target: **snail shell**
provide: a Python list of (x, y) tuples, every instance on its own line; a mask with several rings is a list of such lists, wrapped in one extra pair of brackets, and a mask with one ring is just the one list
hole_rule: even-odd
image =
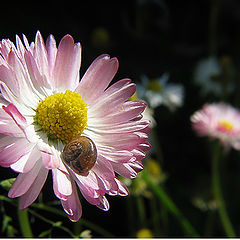
[(63, 150), (62, 154), (62, 158), (65, 163), (76, 173), (82, 175), (86, 175), (89, 171), (94, 165), (96, 161), (97, 157), (97, 151), (96, 147), (94, 143), (90, 138), (83, 136), (78, 136), (74, 138), (70, 141), (70, 142), (66, 144)]

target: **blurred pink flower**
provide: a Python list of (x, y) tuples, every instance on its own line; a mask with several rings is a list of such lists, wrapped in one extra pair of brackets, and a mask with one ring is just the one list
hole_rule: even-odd
[[(124, 184), (117, 179), (115, 173), (127, 178), (134, 178), (143, 168), (141, 161), (145, 156), (145, 151), (150, 148), (148, 141), (149, 121), (140, 119), (147, 104), (140, 101), (126, 101), (136, 92), (136, 85), (128, 79), (123, 79), (109, 86), (118, 69), (118, 60), (107, 55), (102, 55), (95, 59), (79, 82), (79, 72), (81, 61), (81, 43), (75, 43), (70, 34), (63, 37), (57, 49), (54, 37), (50, 35), (45, 44), (39, 31), (34, 41), (30, 45), (23, 34), (23, 43), (16, 35), (16, 47), (9, 39), (3, 39), (0, 43), (0, 87), (1, 91), (0, 126), (0, 165), (4, 167), (10, 167), (19, 174), (8, 194), (11, 198), (20, 197), (20, 210), (28, 207), (38, 196), (46, 180), (49, 170), (52, 172), (53, 186), (54, 193), (61, 201), (63, 208), (72, 221), (76, 221), (81, 217), (82, 209), (77, 193), (76, 184), (88, 202), (104, 210), (108, 210), (110, 206), (104, 194), (124, 196), (128, 194), (128, 190)], [(65, 144), (77, 135), (87, 136), (95, 143), (97, 150), (97, 159), (95, 164), (88, 174), (80, 175), (75, 172), (66, 164), (62, 161), (61, 154)]]
[(222, 144), (227, 148), (232, 147), (240, 151), (240, 111), (239, 111), (231, 106), (223, 103), (214, 103), (212, 104), (205, 104), (202, 109), (196, 112), (191, 116), (191, 120), (193, 127), (200, 136), (210, 136), (208, 137), (219, 139)]

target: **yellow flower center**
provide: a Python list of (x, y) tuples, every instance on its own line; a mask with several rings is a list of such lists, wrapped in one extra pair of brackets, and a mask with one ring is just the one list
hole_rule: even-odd
[(160, 82), (156, 80), (152, 80), (148, 83), (147, 88), (149, 90), (151, 90), (157, 92), (161, 92), (162, 91), (162, 87), (161, 83), (158, 83)]
[(132, 101), (134, 101), (138, 100), (137, 91), (127, 100)]
[(229, 131), (233, 130), (234, 126), (232, 123), (226, 120), (220, 120), (218, 124), (220, 125), (218, 126), (227, 131)]
[(79, 93), (73, 92), (69, 90), (66, 90), (65, 93), (59, 93), (49, 96), (39, 103), (36, 110), (36, 114), (34, 118), (35, 124), (39, 126), (41, 131), (45, 132), (49, 140), (58, 140), (66, 143), (70, 141), (74, 136), (81, 135), (87, 124), (87, 106)]

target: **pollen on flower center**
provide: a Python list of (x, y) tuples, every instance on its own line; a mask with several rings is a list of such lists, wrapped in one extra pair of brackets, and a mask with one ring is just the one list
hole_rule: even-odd
[(219, 128), (225, 131), (229, 131), (233, 130), (234, 126), (232, 123), (226, 120), (220, 120), (218, 124)]
[(36, 125), (40, 126), (40, 130), (41, 130), (47, 134), (48, 139), (53, 140), (59, 140), (65, 142), (69, 142), (72, 138), (81, 134), (87, 125), (87, 109), (86, 104), (79, 93), (73, 92), (69, 90), (66, 90), (65, 93), (59, 93), (49, 96), (39, 103), (36, 110), (36, 114), (34, 118)]

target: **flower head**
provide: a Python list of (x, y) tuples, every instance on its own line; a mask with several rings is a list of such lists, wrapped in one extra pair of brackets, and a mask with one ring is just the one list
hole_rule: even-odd
[(202, 109), (194, 113), (191, 118), (192, 123), (193, 127), (200, 136), (210, 136), (208, 137), (219, 139), (224, 146), (228, 148), (232, 147), (238, 150), (240, 149), (240, 112), (236, 109), (229, 105), (222, 103), (215, 103), (213, 104), (208, 104), (204, 105)]
[[(23, 43), (16, 35), (16, 46), (9, 40), (3, 39), (0, 43), (0, 87), (1, 91), (0, 126), (0, 165), (4, 167), (10, 167), (19, 174), (8, 194), (11, 198), (20, 197), (20, 208), (23, 209), (29, 206), (38, 196), (46, 180), (49, 170), (52, 174), (54, 194), (61, 200), (63, 208), (72, 221), (76, 221), (81, 217), (82, 211), (76, 188), (78, 186), (83, 196), (92, 204), (104, 210), (109, 210), (109, 204), (104, 194), (115, 195), (127, 195), (128, 191), (125, 185), (117, 179), (116, 173), (127, 178), (134, 178), (143, 168), (141, 161), (145, 156), (145, 151), (150, 148), (148, 141), (149, 121), (141, 119), (146, 104), (140, 101), (126, 101), (136, 92), (136, 85), (128, 79), (123, 79), (109, 86), (118, 68), (118, 60), (107, 55), (102, 55), (95, 59), (80, 81), (79, 72), (81, 61), (81, 43), (75, 43), (70, 35), (64, 36), (57, 47), (53, 35), (49, 36), (45, 44), (41, 35), (38, 31), (34, 42), (29, 44), (27, 39), (23, 34)], [(71, 157), (67, 160), (75, 161), (73, 165), (63, 159), (62, 154), (65, 146), (77, 140), (79, 135), (89, 140), (94, 148), (90, 148), (81, 142), (74, 143), (70, 149)], [(74, 170), (72, 166), (79, 168), (83, 159), (82, 154), (86, 155), (86, 162), (94, 149), (96, 157), (91, 167), (85, 168), (86, 172), (82, 174)]]
[(182, 85), (180, 84), (168, 83), (169, 75), (170, 74), (165, 73), (159, 78), (154, 80), (150, 80), (145, 76), (142, 77), (142, 79), (143, 85), (138, 87), (139, 98), (146, 99), (146, 100), (149, 104), (151, 108), (155, 108), (161, 105), (168, 107), (170, 111), (175, 111), (177, 107), (181, 107), (183, 104), (184, 93), (184, 89)]
[[(223, 91), (229, 94), (229, 93), (233, 92), (234, 88), (233, 80), (232, 82), (231, 80), (233, 73), (233, 71), (230, 58), (226, 57), (222, 57), (221, 59), (217, 59), (217, 58), (212, 56), (212, 57), (207, 58), (202, 60), (198, 62), (194, 70), (194, 81), (196, 85), (200, 86), (200, 94), (203, 96), (209, 94), (213, 94), (216, 96), (221, 96), (221, 95)], [(228, 77), (227, 81), (225, 80), (226, 76)]]

